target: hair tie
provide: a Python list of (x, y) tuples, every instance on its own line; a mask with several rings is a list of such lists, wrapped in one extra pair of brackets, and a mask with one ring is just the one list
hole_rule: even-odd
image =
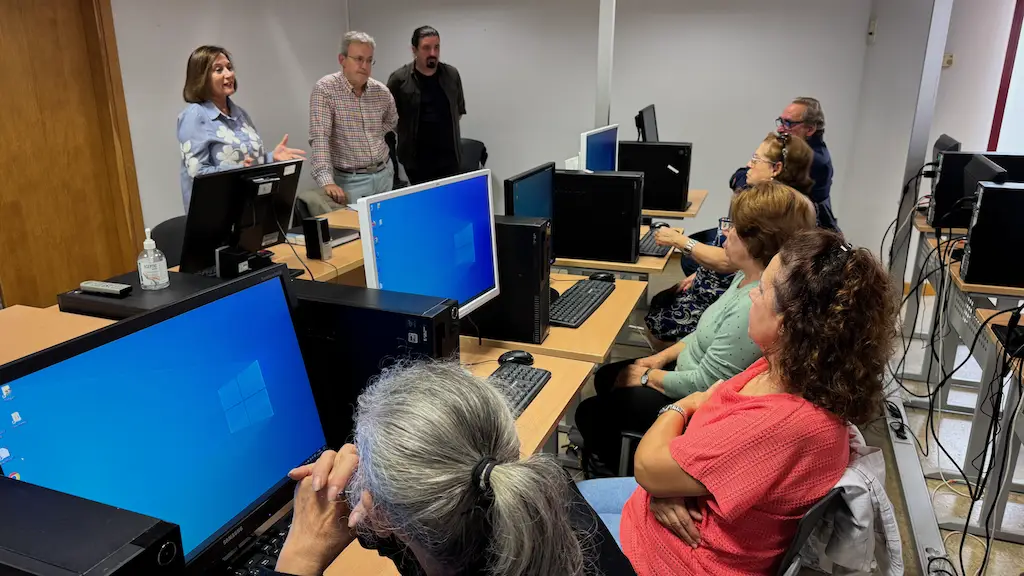
[(497, 460), (489, 456), (484, 456), (477, 462), (472, 471), (472, 480), (473, 484), (479, 487), (482, 491), (486, 492), (490, 491), (490, 475), (497, 463)]

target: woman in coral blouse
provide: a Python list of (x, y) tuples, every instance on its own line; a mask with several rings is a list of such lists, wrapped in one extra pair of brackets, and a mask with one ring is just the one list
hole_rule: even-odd
[(612, 530), (639, 575), (711, 574), (722, 575), (774, 574), (803, 514), (837, 484), (850, 460), (846, 422), (863, 425), (881, 411), (883, 373), (894, 343), (897, 306), (888, 273), (867, 249), (855, 249), (834, 233), (815, 229), (795, 235), (765, 269), (760, 286), (751, 293), (749, 337), (764, 350), (764, 357), (740, 375), (667, 406), (640, 442), (635, 459), (635, 478), (597, 480), (581, 483), (579, 488)]

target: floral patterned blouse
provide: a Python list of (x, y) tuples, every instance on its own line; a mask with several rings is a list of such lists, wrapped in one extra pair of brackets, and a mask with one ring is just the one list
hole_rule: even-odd
[(192, 193), (194, 176), (243, 166), (246, 157), (252, 157), (255, 163), (260, 164), (273, 161), (272, 156), (273, 152), (266, 149), (251, 119), (245, 110), (228, 99), (229, 116), (222, 113), (212, 101), (191, 104), (179, 114), (177, 122), (177, 134), (182, 160), (180, 178), (184, 206), (187, 213)]

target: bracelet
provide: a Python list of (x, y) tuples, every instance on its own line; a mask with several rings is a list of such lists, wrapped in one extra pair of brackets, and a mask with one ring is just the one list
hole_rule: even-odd
[(691, 255), (693, 248), (699, 243), (695, 239), (691, 238), (685, 245), (682, 250), (683, 255), (687, 257)]
[(674, 403), (671, 403), (666, 405), (660, 409), (658, 415), (660, 416), (668, 411), (674, 411), (681, 415), (684, 419), (687, 419), (687, 415), (685, 411)]

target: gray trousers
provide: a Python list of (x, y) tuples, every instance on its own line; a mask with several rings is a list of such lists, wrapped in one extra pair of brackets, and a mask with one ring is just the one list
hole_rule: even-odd
[[(336, 169), (334, 171), (334, 181), (346, 193), (348, 204), (354, 204), (360, 198), (392, 190), (394, 173), (392, 164), (388, 161), (384, 169), (372, 174), (358, 174), (344, 173)], [(298, 196), (301, 201), (305, 203), (311, 215), (316, 216), (344, 208), (347, 205), (339, 204), (326, 194), (322, 188), (300, 192)]]

